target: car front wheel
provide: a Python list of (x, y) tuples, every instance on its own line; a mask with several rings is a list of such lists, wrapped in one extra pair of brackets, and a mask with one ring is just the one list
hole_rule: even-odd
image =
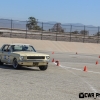
[(14, 59), (13, 62), (13, 68), (16, 69), (20, 68), (19, 63), (18, 65), (17, 59)]
[(46, 66), (39, 66), (39, 69), (42, 70), (46, 70), (48, 67), (48, 65), (44, 65)]

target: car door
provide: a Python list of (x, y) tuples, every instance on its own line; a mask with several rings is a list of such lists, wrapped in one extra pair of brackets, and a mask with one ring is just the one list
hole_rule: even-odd
[(10, 54), (10, 45), (5, 45), (2, 50), (2, 54), (1, 61), (5, 63), (8, 63), (9, 62)]
[(10, 64), (11, 62), (11, 57), (12, 59), (11, 52), (11, 47), (12, 46), (8, 45), (6, 56), (6, 63)]

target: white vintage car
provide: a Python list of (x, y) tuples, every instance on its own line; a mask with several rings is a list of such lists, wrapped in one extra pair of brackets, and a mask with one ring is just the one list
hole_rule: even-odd
[(12, 67), (16, 69), (22, 66), (33, 67), (31, 66), (35, 67), (39, 67), (40, 70), (45, 70), (47, 69), (50, 58), (50, 56), (46, 54), (37, 53), (33, 46), (29, 44), (19, 44), (15, 43), (17, 44), (5, 44), (1, 47), (0, 52), (0, 65), (3, 65), (4, 63), (8, 64), (12, 64), (14, 66)]

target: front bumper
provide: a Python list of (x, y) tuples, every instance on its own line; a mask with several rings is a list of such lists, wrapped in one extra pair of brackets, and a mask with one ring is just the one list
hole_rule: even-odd
[(19, 61), (18, 64), (22, 66), (31, 66), (35, 67), (48, 65), (49, 61), (50, 60), (22, 60), (24, 61)]

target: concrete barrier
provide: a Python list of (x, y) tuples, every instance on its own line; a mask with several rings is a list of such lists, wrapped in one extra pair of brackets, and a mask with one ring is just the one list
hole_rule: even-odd
[(70, 52), (77, 53), (75, 52), (80, 53), (95, 54), (100, 54), (100, 44), (92, 43), (85, 43), (73, 42), (69, 42), (55, 41), (42, 40), (28, 39), (11, 38), (8, 38), (0, 37), (0, 46), (1, 46), (5, 43), (25, 43), (33, 45), (36, 49), (37, 50), (53, 51), (58, 52)]

